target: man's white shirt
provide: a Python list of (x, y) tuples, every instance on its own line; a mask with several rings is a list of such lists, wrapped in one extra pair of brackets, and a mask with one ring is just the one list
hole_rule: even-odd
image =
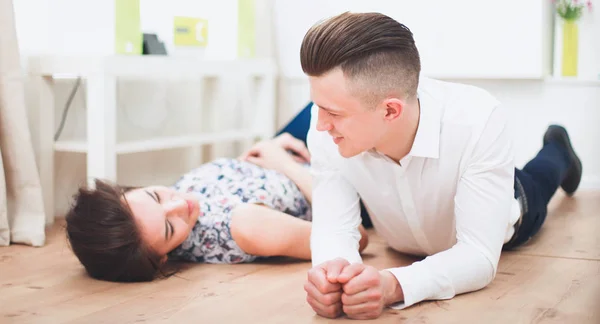
[(318, 107), (312, 106), (311, 125), (307, 140), (311, 158), (313, 177), (313, 226), (311, 238), (312, 261), (315, 266), (329, 260), (341, 257), (352, 263), (363, 262), (358, 252), (360, 215), (359, 196), (368, 210), (375, 229), (394, 250), (416, 255), (427, 256), (424, 260), (402, 267), (388, 269), (399, 281), (403, 289), (405, 301), (393, 306), (397, 308), (407, 307), (423, 300), (452, 298), (457, 294), (481, 289), (491, 282), (495, 275), (503, 243), (511, 238), (520, 213), (518, 202), (514, 197), (514, 155), (506, 110), (489, 93), (476, 87), (421, 78), (418, 93), (420, 105), (420, 115), (417, 133), (410, 153), (400, 161), (395, 161), (375, 151), (368, 151), (348, 159), (341, 157), (330, 135), (315, 129)]

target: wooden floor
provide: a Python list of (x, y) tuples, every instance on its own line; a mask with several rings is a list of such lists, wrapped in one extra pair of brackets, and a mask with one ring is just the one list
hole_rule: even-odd
[[(0, 249), (0, 323), (112, 323), (157, 322), (180, 323), (321, 323), (330, 322), (315, 315), (305, 301), (303, 285), (310, 263), (280, 259), (262, 263), (238, 265), (190, 265), (176, 277), (165, 280), (141, 284), (119, 284), (96, 281), (86, 276), (67, 246), (63, 230), (56, 225), (48, 230), (48, 245), (42, 248), (15, 246)], [(402, 311), (387, 310), (378, 322), (387, 323), (600, 323), (600, 192), (584, 192), (571, 199), (558, 194), (551, 203), (548, 220), (538, 237), (518, 251), (503, 254), (497, 275), (492, 284), (480, 291), (455, 297), (450, 301), (425, 302)], [(373, 232), (370, 245), (366, 251), (365, 262), (380, 268), (410, 264), (414, 259), (391, 251)]]

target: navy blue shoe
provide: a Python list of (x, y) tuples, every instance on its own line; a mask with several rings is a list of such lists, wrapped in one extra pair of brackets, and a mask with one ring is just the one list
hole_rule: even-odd
[(570, 139), (566, 130), (564, 127), (556, 125), (552, 125), (548, 127), (543, 139), (543, 144), (545, 145), (550, 142), (554, 142), (566, 149), (569, 157), (570, 166), (561, 184), (561, 188), (571, 197), (577, 189), (580, 183), (582, 175), (582, 164), (575, 152), (571, 144)]

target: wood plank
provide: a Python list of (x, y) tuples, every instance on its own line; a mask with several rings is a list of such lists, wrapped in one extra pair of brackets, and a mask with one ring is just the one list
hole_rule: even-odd
[[(190, 281), (180, 281), (173, 279), (162, 288), (128, 301), (75, 320), (74, 322), (94, 323), (108, 321), (120, 321), (129, 322), (140, 321), (149, 322), (167, 320), (171, 322), (184, 322), (192, 318), (201, 318), (205, 322), (234, 321), (280, 323), (288, 320), (288, 312), (280, 312), (281, 309), (294, 309), (306, 312), (311, 310), (304, 301), (303, 281), (310, 266), (310, 262), (300, 262), (282, 258), (276, 258), (271, 260), (252, 264), (231, 266), (223, 265), (205, 265), (191, 267), (181, 274)], [(380, 237), (375, 237), (366, 251), (365, 259), (376, 259), (375, 253), (379, 254), (379, 258), (384, 258), (405, 264), (412, 259), (387, 249)], [(239, 267), (250, 269), (236, 275), (231, 272)], [(236, 304), (235, 312), (229, 311), (225, 305), (230, 305), (233, 300)], [(273, 302), (283, 295), (299, 297), (292, 299), (283, 299), (279, 302)], [(231, 277), (218, 277), (225, 273), (229, 273)], [(241, 317), (226, 317), (234, 314)], [(268, 318), (263, 318), (265, 314), (270, 314)], [(257, 300), (265, 301), (257, 304)], [(291, 290), (295, 293), (290, 295)]]
[(545, 223), (538, 234), (528, 242), (517, 250), (520, 254), (600, 260), (600, 213), (600, 191), (578, 192), (574, 197), (566, 197), (560, 190), (553, 198), (548, 207), (548, 215)]
[[(508, 252), (502, 259), (496, 280), (487, 288), (474, 293), (461, 295), (449, 301), (425, 302), (402, 311), (388, 309), (380, 321), (399, 322), (403, 321), (422, 323), (514, 323), (599, 323), (600, 312), (593, 307), (600, 304), (600, 262), (596, 261), (524, 256)], [(99, 320), (104, 321), (184, 322), (194, 319), (210, 322), (247, 322), (251, 323), (312, 322), (328, 322), (316, 316), (305, 302), (305, 294), (302, 288), (309, 263), (287, 264), (283, 263), (264, 268), (248, 275), (210, 285), (204, 290), (197, 288), (195, 282), (185, 286), (173, 282), (162, 289), (77, 320), (77, 322), (94, 323)], [(379, 255), (372, 263), (385, 267), (392, 266), (392, 261)], [(399, 253), (395, 259), (404, 259)]]
[(522, 256), (515, 253), (506, 253), (502, 258), (496, 278), (487, 288), (473, 293), (458, 296), (448, 301), (425, 302), (397, 313), (402, 317), (420, 323), (591, 323), (600, 323), (600, 311), (597, 307), (600, 303), (600, 262), (594, 261), (528, 256)]
[[(196, 267), (192, 273), (184, 271), (182, 275), (164, 280), (157, 280), (151, 283), (140, 283), (124, 284), (104, 282), (91, 279), (81, 272), (69, 274), (69, 278), (43, 289), (31, 292), (27, 295), (16, 296), (4, 302), (0, 313), (0, 317), (8, 315), (16, 318), (20, 321), (41, 321), (48, 318), (60, 318), (62, 323), (72, 320), (81, 324), (82, 320), (77, 318), (89, 316), (92, 322), (99, 320), (103, 322), (111, 318), (113, 322), (121, 322), (130, 315), (136, 320), (136, 308), (160, 309), (163, 302), (166, 307), (171, 307), (170, 303), (177, 305), (178, 298), (167, 298), (168, 303), (164, 303), (164, 292), (176, 292), (181, 289), (185, 289), (190, 283), (201, 291), (205, 290), (203, 279), (209, 276), (216, 281), (208, 281), (214, 285), (237, 276), (242, 276), (255, 267), (251, 265), (247, 267), (239, 267), (230, 271), (216, 272), (208, 267)], [(115, 308), (122, 309), (123, 313), (113, 312)]]
[(65, 247), (63, 244), (58, 244), (54, 241), (65, 238), (63, 228), (65, 223), (63, 219), (59, 219), (53, 224), (46, 226), (46, 246), (34, 248), (28, 245), (16, 244), (11, 245), (8, 247), (4, 247), (0, 248), (0, 264), (2, 264), (3, 260), (7, 262), (21, 256), (25, 258), (29, 258), (34, 255), (43, 255), (49, 250)]
[[(187, 322), (191, 320), (204, 322), (327, 323), (331, 321), (316, 316), (305, 301), (303, 285), (310, 262), (298, 262), (283, 258), (242, 265), (221, 265), (187, 264), (176, 277), (142, 284), (122, 284), (97, 281), (88, 277), (68, 247), (63, 227), (65, 222), (60, 221), (48, 230), (48, 244), (41, 248), (16, 245), (0, 249), (0, 323), (36, 323), (57, 322), (63, 323), (148, 322)], [(503, 253), (496, 279), (485, 289), (444, 301), (424, 302), (402, 311), (388, 309), (377, 322), (389, 323), (600, 323), (600, 312), (594, 307), (600, 304), (600, 262), (596, 259), (600, 252), (600, 247), (597, 243), (598, 221), (597, 216), (599, 193), (584, 193), (572, 198), (555, 197), (550, 206), (551, 214), (540, 236), (519, 251)], [(371, 231), (370, 244), (364, 254), (364, 261), (379, 268), (407, 265), (418, 259), (392, 251), (379, 236)], [(585, 247), (586, 253), (576, 252)]]

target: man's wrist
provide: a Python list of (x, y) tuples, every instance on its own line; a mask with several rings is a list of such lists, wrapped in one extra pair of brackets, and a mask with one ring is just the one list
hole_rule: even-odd
[(395, 276), (389, 271), (385, 270), (381, 270), (380, 273), (382, 277), (383, 283), (382, 281), (384, 292), (384, 300), (386, 306), (396, 303), (404, 301), (404, 294), (401, 285)]

